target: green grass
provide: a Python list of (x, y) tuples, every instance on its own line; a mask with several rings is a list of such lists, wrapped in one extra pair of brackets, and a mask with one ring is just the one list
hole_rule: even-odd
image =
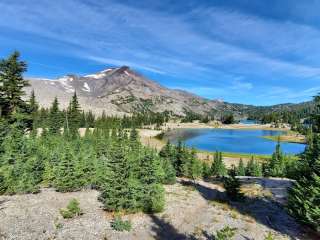
[[(271, 158), (271, 153), (270, 155), (266, 154), (260, 154), (242, 153), (226, 152), (222, 152), (222, 156), (224, 157), (237, 158), (250, 159), (252, 157), (257, 160), (263, 160), (261, 161), (267, 160)], [(213, 150), (212, 152), (208, 151), (203, 151), (199, 150), (197, 151), (202, 153), (209, 154), (214, 154)], [(293, 159), (297, 159), (299, 158), (295, 155), (286, 155), (289, 156)]]
[[(262, 138), (268, 139), (274, 141), (278, 141), (278, 140), (281, 142), (297, 143), (305, 143), (305, 140), (303, 140), (299, 138), (290, 137), (290, 139), (281, 139), (281, 138), (279, 139), (279, 136), (262, 136)], [(285, 135), (284, 137), (286, 137)]]
[[(262, 154), (244, 153), (226, 152), (222, 152), (222, 155), (223, 157), (238, 158), (240, 159), (241, 158), (247, 159), (253, 157), (257, 160), (265, 160), (270, 158), (272, 156), (270, 155)], [(214, 151), (207, 151), (197, 150), (197, 152), (208, 154), (213, 154), (216, 152)]]
[(272, 155), (260, 154), (243, 153), (224, 152), (222, 152), (222, 156), (224, 157), (239, 158), (249, 158), (254, 157), (254, 159), (259, 160), (265, 160), (270, 158), (271, 156)]

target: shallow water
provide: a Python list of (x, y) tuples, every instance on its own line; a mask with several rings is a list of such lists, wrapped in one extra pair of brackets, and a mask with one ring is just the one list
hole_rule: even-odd
[[(180, 138), (189, 147), (194, 147), (201, 150), (212, 151), (232, 152), (239, 153), (266, 154), (271, 154), (274, 152), (277, 142), (267, 139), (261, 137), (264, 136), (276, 136), (286, 133), (283, 131), (261, 130), (245, 130), (223, 129), (180, 129), (169, 132), (165, 137), (173, 143), (177, 143)], [(304, 144), (281, 142), (281, 147), (283, 152), (289, 154), (296, 154), (300, 153), (304, 150), (305, 146)]]

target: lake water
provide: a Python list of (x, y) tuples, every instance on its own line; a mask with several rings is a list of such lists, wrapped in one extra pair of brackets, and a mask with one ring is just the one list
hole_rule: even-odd
[(259, 122), (255, 120), (243, 119), (242, 120), (241, 119), (239, 123), (247, 125), (258, 124)]
[[(266, 154), (271, 154), (274, 152), (277, 142), (267, 139), (261, 137), (264, 136), (276, 136), (286, 133), (283, 131), (261, 130), (244, 130), (222, 129), (179, 129), (170, 132), (164, 136), (173, 143), (177, 143), (180, 138), (189, 147), (194, 147), (201, 150), (212, 151), (232, 152), (239, 153)], [(281, 142), (282, 151), (288, 154), (297, 154), (304, 151), (305, 145), (303, 144)]]

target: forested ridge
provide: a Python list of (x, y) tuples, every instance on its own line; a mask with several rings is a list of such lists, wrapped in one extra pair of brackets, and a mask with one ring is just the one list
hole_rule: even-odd
[[(165, 200), (163, 184), (174, 184), (177, 176), (193, 179), (202, 178), (208, 179), (215, 178), (223, 183), (227, 193), (232, 199), (241, 199), (238, 176), (288, 177), (297, 180), (289, 194), (288, 211), (300, 221), (319, 231), (320, 217), (320, 97), (315, 97), (315, 108), (310, 114), (311, 126), (308, 130), (308, 147), (298, 160), (282, 153), (279, 142), (271, 159), (261, 163), (253, 158), (245, 165), (241, 159), (238, 165), (228, 169), (224, 164), (221, 153), (216, 152), (212, 164), (197, 158), (195, 149), (189, 149), (180, 141), (176, 146), (168, 142), (160, 152), (144, 146), (140, 143), (137, 128), (149, 124), (160, 125), (169, 120), (170, 112), (156, 113), (148, 112), (135, 114), (130, 117), (108, 117), (104, 114), (97, 118), (90, 112), (83, 112), (78, 102), (76, 92), (71, 100), (68, 109), (62, 111), (59, 107), (59, 99), (55, 99), (49, 109), (40, 109), (34, 94), (27, 101), (23, 100), (23, 88), (29, 84), (22, 76), (27, 67), (25, 62), (21, 61), (19, 53), (15, 52), (6, 59), (1, 60), (0, 67), (0, 194), (9, 194), (36, 193), (43, 187), (53, 187), (60, 192), (77, 191), (86, 188), (98, 189), (100, 193), (99, 199), (107, 211), (128, 213), (143, 211), (149, 213), (162, 211), (165, 205)], [(85, 136), (80, 136), (79, 127), (86, 127)], [(40, 134), (38, 128), (42, 129)]]

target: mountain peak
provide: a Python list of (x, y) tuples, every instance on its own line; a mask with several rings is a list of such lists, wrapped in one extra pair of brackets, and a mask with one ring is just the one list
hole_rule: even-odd
[(186, 110), (198, 113), (209, 113), (213, 108), (218, 110), (224, 103), (211, 102), (203, 98), (187, 92), (169, 89), (145, 77), (128, 66), (121, 66), (108, 68), (98, 72), (83, 76), (73, 75), (68, 75), (53, 81), (31, 81), (32, 86), (28, 89), (34, 89), (36, 93), (37, 98), (41, 100), (41, 105), (48, 108), (56, 95), (63, 106), (67, 106), (71, 96), (76, 91), (83, 110), (91, 110), (99, 114), (106, 110), (109, 115), (118, 114), (129, 114), (135, 111), (141, 110), (145, 111), (147, 109), (154, 112), (172, 111), (175, 115), (184, 115)]

